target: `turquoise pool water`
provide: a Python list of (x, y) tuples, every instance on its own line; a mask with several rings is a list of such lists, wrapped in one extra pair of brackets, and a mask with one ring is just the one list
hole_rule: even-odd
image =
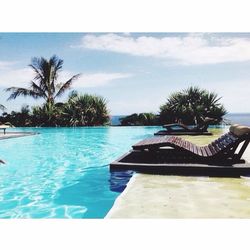
[(118, 175), (110, 175), (108, 164), (130, 149), (132, 144), (141, 139), (151, 136), (161, 128), (157, 127), (101, 127), (99, 128), (21, 128), (11, 129), (17, 131), (28, 131), (39, 132), (39, 135), (4, 140), (0, 140), (0, 158), (6, 161), (7, 165), (0, 165), (0, 218), (103, 218), (111, 208), (120, 191), (122, 191), (131, 173), (121, 173)]

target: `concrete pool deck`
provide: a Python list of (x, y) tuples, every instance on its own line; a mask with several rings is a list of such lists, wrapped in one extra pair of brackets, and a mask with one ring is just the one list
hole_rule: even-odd
[(35, 135), (38, 133), (28, 132), (7, 132), (4, 134), (5, 133), (0, 133), (0, 140), (14, 138), (22, 137), (27, 136)]
[[(250, 178), (220, 178), (198, 177), (170, 176), (164, 175), (135, 174), (130, 180), (125, 190), (116, 200), (113, 206), (105, 218), (193, 218), (250, 218)], [(224, 131), (222, 131), (209, 138), (203, 138), (199, 136), (186, 138), (198, 144), (205, 144), (212, 140)], [(243, 158), (250, 163), (250, 145), (244, 153)]]

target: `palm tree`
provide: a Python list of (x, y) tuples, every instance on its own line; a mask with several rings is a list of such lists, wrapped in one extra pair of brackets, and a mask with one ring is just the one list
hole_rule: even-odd
[(208, 91), (204, 89), (200, 89), (199, 87), (190, 87), (182, 91), (173, 93), (167, 100), (165, 104), (160, 107), (160, 118), (162, 123), (171, 122), (181, 121), (187, 124), (198, 124), (203, 121), (206, 116), (213, 118), (221, 122), (223, 116), (227, 113), (223, 105), (219, 102), (221, 98), (216, 93)]
[(61, 125), (61, 120), (62, 110), (61, 103), (52, 104), (50, 103), (45, 103), (44, 105), (40, 106), (36, 106), (32, 107), (32, 121), (33, 125), (38, 126), (43, 126), (41, 127), (48, 126), (56, 126)]
[(46, 104), (51, 105), (55, 104), (55, 100), (63, 94), (67, 90), (70, 88), (74, 80), (75, 80), (81, 75), (79, 74), (75, 75), (65, 82), (63, 83), (58, 83), (58, 77), (63, 65), (63, 60), (60, 59), (55, 55), (48, 60), (42, 57), (40, 58), (32, 58), (30, 66), (33, 70), (35, 74), (34, 78), (31, 82), (29, 88), (11, 87), (5, 90), (12, 92), (8, 99), (9, 100), (14, 99), (19, 96), (29, 96), (35, 98), (33, 99), (43, 98)]
[(74, 90), (69, 96), (68, 102), (64, 104), (63, 113), (63, 118), (65, 125), (76, 126), (92, 126), (107, 125), (110, 119), (109, 116), (109, 112), (107, 108), (107, 101), (103, 97), (99, 96), (86, 94), (80, 95)]

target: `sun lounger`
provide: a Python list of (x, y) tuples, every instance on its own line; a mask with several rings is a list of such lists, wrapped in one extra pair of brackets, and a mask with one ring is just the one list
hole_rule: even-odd
[(158, 131), (155, 135), (212, 135), (212, 133), (208, 132), (207, 129), (209, 125), (212, 121), (216, 121), (214, 119), (206, 117), (202, 123), (192, 127), (186, 126), (185, 124), (177, 123), (163, 125), (163, 128), (165, 128), (165, 130)]
[(158, 173), (162, 173), (184, 175), (199, 175), (222, 176), (235, 176), (250, 174), (250, 165), (245, 163), (242, 156), (250, 141), (250, 127), (235, 125), (230, 127), (230, 131), (208, 145), (204, 146), (198, 146), (180, 137), (174, 136), (157, 136), (143, 140), (134, 145), (133, 146), (133, 150), (116, 161), (110, 164), (110, 169), (116, 169), (131, 170)]
[(154, 135), (212, 135), (212, 133), (207, 131), (207, 127), (206, 129), (198, 129), (197, 127), (193, 127), (193, 128), (187, 126), (183, 124), (181, 124), (175, 123), (177, 124), (172, 124), (164, 125), (165, 130), (161, 130), (155, 133)]
[(11, 127), (8, 125), (0, 125), (0, 129), (2, 129), (4, 134), (6, 134), (6, 129)]

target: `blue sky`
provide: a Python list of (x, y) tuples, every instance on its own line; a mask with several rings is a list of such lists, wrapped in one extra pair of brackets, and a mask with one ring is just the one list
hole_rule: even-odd
[[(169, 95), (174, 91), (178, 91), (193, 85), (217, 92), (222, 97), (221, 101), (229, 112), (250, 112), (249, 98), (250, 94), (250, 34), (245, 33), (119, 33), (0, 33), (0, 103), (6, 106), (8, 111), (19, 110), (22, 104), (34, 105), (42, 103), (42, 100), (34, 100), (30, 98), (20, 98), (10, 101), (6, 101), (9, 94), (3, 91), (6, 87), (15, 86), (27, 87), (33, 76), (32, 72), (27, 65), (30, 63), (32, 57), (38, 57), (42, 56), (48, 58), (55, 54), (64, 60), (64, 65), (61, 80), (65, 80), (74, 74), (81, 73), (81, 77), (72, 87), (82, 93), (90, 93), (104, 96), (108, 101), (108, 106), (112, 115), (122, 115), (137, 112), (158, 112), (160, 105), (164, 103)], [(66, 93), (62, 100), (68, 98)]]

